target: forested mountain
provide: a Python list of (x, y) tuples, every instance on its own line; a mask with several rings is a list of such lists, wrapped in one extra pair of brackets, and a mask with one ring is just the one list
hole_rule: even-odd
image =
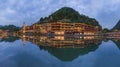
[(3, 26), (0, 26), (0, 29), (3, 30), (8, 30), (10, 32), (18, 31), (20, 28), (15, 26), (16, 25), (7, 25)]
[(120, 31), (120, 19), (115, 26), (110, 30), (114, 31), (116, 30)]
[(89, 17), (82, 14), (80, 14), (75, 10), (72, 8), (68, 7), (64, 7), (60, 9), (53, 13), (47, 17), (43, 18), (40, 18), (39, 22), (38, 20), (38, 23), (51, 22), (49, 21), (54, 22), (60, 21), (65, 22), (70, 22), (70, 23), (74, 22), (83, 23), (95, 26), (100, 26), (101, 27), (99, 23), (96, 19), (92, 18)]

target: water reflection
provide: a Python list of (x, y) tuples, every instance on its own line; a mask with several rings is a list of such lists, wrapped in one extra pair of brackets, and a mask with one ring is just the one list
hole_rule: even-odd
[[(119, 61), (120, 63), (120, 52), (119, 48), (120, 44), (120, 38), (103, 38), (91, 36), (81, 37), (66, 37), (58, 36), (54, 37), (36, 36), (20, 36), (20, 38), (13, 37), (9, 37), (1, 39), (0, 46), (0, 67), (55, 67), (53, 66), (58, 67), (118, 67), (120, 66)], [(24, 47), (22, 44), (23, 41)], [(11, 39), (12, 41), (12, 42), (10, 41)], [(16, 44), (14, 45), (11, 44)]]
[(79, 37), (71, 37), (57, 36), (53, 37), (39, 36), (23, 36), (21, 37), (24, 45), (26, 41), (29, 41), (39, 46), (40, 49), (46, 50), (52, 55), (56, 57), (60, 60), (65, 61), (71, 61), (78, 57), (78, 56), (86, 54), (92, 51), (95, 51), (101, 43), (102, 39), (101, 41), (101, 38), (93, 36)]
[(89, 46), (95, 45), (99, 45), (101, 42), (102, 41), (101, 38), (93, 36), (79, 37), (71, 37), (57, 36), (53, 37), (39, 36), (24, 36), (20, 37), (22, 38), (24, 45), (26, 41), (29, 41), (37, 45), (42, 46), (46, 46), (60, 48), (83, 48)]
[(0, 42), (13, 42), (20, 39), (20, 37), (10, 36), (8, 37), (2, 37), (0, 38)]
[(120, 49), (120, 38), (113, 38), (109, 39), (111, 40), (116, 44), (119, 49)]

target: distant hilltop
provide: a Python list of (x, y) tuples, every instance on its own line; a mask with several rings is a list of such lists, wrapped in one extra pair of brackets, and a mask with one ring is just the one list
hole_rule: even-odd
[(44, 17), (39, 18), (41, 19), (37, 22), (39, 23), (50, 22), (56, 22), (60, 21), (63, 22), (67, 22), (71, 23), (74, 22), (83, 23), (94, 26), (99, 26), (101, 29), (101, 26), (97, 20), (93, 18), (91, 18), (82, 14), (80, 14), (75, 10), (72, 8), (68, 7), (64, 7), (60, 9), (53, 13), (47, 17), (42, 18)]
[(12, 32), (20, 30), (20, 27), (18, 27), (14, 25), (9, 25), (1, 26), (0, 24), (0, 30), (8, 30), (6, 31)]
[(120, 31), (120, 19), (115, 26), (110, 30), (114, 31)]

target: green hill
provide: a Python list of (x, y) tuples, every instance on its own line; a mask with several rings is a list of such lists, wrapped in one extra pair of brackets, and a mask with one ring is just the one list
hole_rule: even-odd
[(117, 24), (110, 30), (114, 31), (116, 30), (120, 31), (120, 19)]
[(72, 8), (68, 7), (64, 7), (60, 9), (55, 12), (47, 17), (43, 18), (40, 18), (40, 21), (37, 23), (47, 22), (51, 22), (49, 21), (54, 22), (60, 21), (65, 22), (76, 22), (83, 23), (95, 26), (100, 26), (101, 27), (97, 20), (93, 18), (89, 18), (89, 17), (82, 14), (80, 14), (75, 10)]
[(18, 31), (20, 28), (14, 25), (6, 25), (4, 26), (0, 26), (0, 29), (3, 30), (8, 30), (10, 32)]

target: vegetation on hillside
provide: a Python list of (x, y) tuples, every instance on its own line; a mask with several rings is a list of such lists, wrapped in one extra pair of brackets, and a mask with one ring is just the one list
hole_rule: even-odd
[(67, 7), (64, 7), (60, 9), (47, 17), (43, 18), (40, 18), (40, 21), (37, 23), (41, 23), (44, 22), (42, 23), (47, 22), (55, 22), (59, 21), (66, 22), (71, 22), (69, 23), (73, 22), (76, 22), (83, 23), (95, 26), (97, 26), (101, 27), (97, 20), (96, 20), (93, 18), (89, 18), (89, 17), (82, 14), (79, 14), (78, 12), (71, 8)]
[(117, 24), (110, 30), (112, 31), (120, 31), (120, 19)]
[(102, 33), (106, 33), (111, 32), (108, 28), (104, 28), (102, 31)]
[(0, 26), (0, 29), (3, 30), (9, 30), (7, 31), (12, 32), (20, 30), (20, 28), (14, 25), (7, 25), (3, 26)]

